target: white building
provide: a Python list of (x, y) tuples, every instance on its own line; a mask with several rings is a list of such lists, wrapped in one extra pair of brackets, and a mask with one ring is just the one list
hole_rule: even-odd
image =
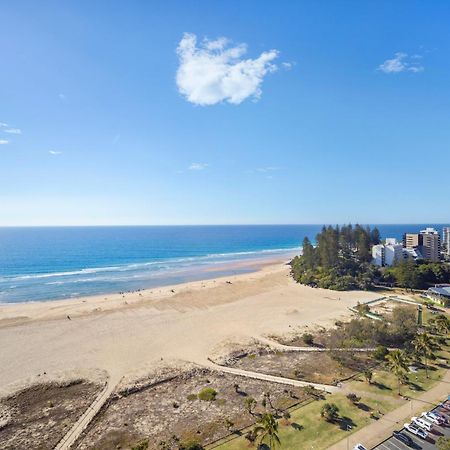
[(372, 252), (373, 264), (380, 266), (392, 266), (404, 259), (403, 252), (403, 248), (402, 244), (398, 243), (396, 239), (392, 238), (387, 238), (385, 244), (380, 244), (372, 246)]
[(450, 227), (444, 227), (443, 230), (443, 245), (445, 248), (445, 254), (450, 257)]

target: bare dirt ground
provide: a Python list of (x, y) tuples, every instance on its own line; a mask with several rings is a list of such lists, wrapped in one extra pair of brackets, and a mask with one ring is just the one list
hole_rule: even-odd
[(370, 365), (371, 357), (363, 353), (356, 354), (352, 352), (339, 352), (334, 355), (329, 352), (275, 351), (268, 349), (261, 349), (258, 351), (246, 352), (240, 357), (236, 357), (228, 360), (227, 366), (239, 368), (245, 370), (269, 374), (270, 375), (296, 379), (313, 383), (330, 384), (336, 385), (340, 380), (346, 379)]
[(101, 385), (81, 380), (76, 380), (62, 383), (52, 383), (40, 384), (32, 386), (0, 400), (0, 447), (4, 450), (30, 449), (41, 450), (50, 450), (54, 447), (91, 403), (101, 389)]
[[(285, 409), (308, 398), (302, 389), (258, 380), (250, 379), (201, 368), (196, 368), (180, 374), (175, 374), (157, 382), (153, 380), (149, 387), (144, 384), (128, 390), (124, 389), (112, 399), (108, 407), (104, 409), (92, 423), (76, 448), (82, 450), (95, 448), (96, 450), (127, 449), (146, 439), (150, 449), (162, 448), (162, 441), (175, 448), (176, 443), (192, 440), (205, 444), (212, 442), (229, 434), (229, 426), (225, 423), (227, 419), (234, 424), (231, 429), (240, 429), (254, 423), (255, 419), (247, 410), (244, 403), (246, 398), (253, 397), (258, 403), (255, 411), (263, 412), (261, 404), (265, 393), (269, 392), (272, 405), (278, 409)], [(205, 388), (212, 388), (218, 393), (214, 401), (199, 400), (197, 394)]]
[(383, 316), (387, 316), (391, 314), (394, 309), (395, 308), (401, 306), (405, 308), (409, 308), (414, 309), (416, 308), (412, 305), (410, 306), (403, 304), (402, 304), (393, 300), (388, 300), (380, 302), (379, 302), (369, 305), (370, 307), (370, 311), (376, 314), (382, 315)]

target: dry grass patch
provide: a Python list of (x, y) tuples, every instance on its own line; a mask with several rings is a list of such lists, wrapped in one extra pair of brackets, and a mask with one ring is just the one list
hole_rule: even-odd
[(48, 450), (52, 449), (84, 412), (101, 390), (100, 385), (80, 380), (58, 384), (54, 383), (40, 384), (22, 390), (12, 395), (0, 400), (0, 413), (1, 417), (0, 434), (1, 448), (5, 450), (16, 450), (20, 448), (27, 448), (39, 450)]
[(191, 440), (206, 444), (254, 423), (254, 417), (246, 410), (245, 399), (252, 397), (258, 402), (254, 412), (263, 412), (262, 401), (265, 393), (269, 392), (271, 401), (274, 407), (284, 409), (307, 398), (305, 392), (299, 388), (236, 376), (209, 370), (197, 368), (167, 379), (148, 387), (144, 386), (126, 396), (117, 396), (101, 414), (97, 417), (77, 448), (81, 450), (87, 449), (108, 450), (118, 448), (127, 449), (144, 440), (148, 440), (150, 449), (161, 448), (161, 442), (174, 444)]

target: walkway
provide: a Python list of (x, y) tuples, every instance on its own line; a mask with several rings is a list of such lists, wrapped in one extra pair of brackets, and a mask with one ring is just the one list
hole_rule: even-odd
[(117, 383), (112, 383), (111, 380), (107, 381), (104, 388), (92, 403), (68, 432), (59, 442), (53, 450), (69, 450), (81, 434), (87, 427), (111, 395)]
[(262, 373), (253, 372), (240, 369), (212, 364), (208, 366), (214, 368), (214, 370), (232, 374), (244, 377), (277, 383), (281, 384), (294, 386), (299, 387), (312, 386), (316, 389), (324, 391), (331, 393), (339, 391), (341, 389), (339, 387), (330, 385), (306, 382), (288, 378), (270, 375)]

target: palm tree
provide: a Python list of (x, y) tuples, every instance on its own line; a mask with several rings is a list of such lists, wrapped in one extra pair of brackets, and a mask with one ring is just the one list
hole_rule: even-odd
[(435, 328), (440, 334), (445, 335), (449, 333), (450, 331), (450, 321), (445, 315), (441, 314), (433, 319), (432, 320)]
[(373, 376), (373, 372), (369, 369), (365, 369), (363, 374), (368, 384), (371, 384)]
[(325, 420), (329, 422), (333, 422), (336, 421), (339, 415), (339, 409), (337, 405), (333, 403), (326, 403), (322, 406), (320, 414)]
[(426, 378), (428, 378), (428, 367), (427, 363), (429, 359), (433, 357), (434, 343), (433, 339), (430, 335), (426, 333), (418, 334), (413, 342), (415, 350), (417, 354), (424, 358), (424, 361), (426, 373)]
[(278, 434), (278, 424), (273, 414), (267, 412), (262, 414), (258, 420), (254, 430), (256, 434), (260, 434), (260, 444), (266, 441), (268, 444), (271, 450), (277, 448), (275, 447), (281, 444)]
[(386, 357), (387, 363), (390, 370), (396, 377), (398, 381), (398, 393), (400, 396), (400, 388), (401, 382), (405, 379), (408, 372), (408, 359), (405, 352), (401, 350), (392, 350)]

